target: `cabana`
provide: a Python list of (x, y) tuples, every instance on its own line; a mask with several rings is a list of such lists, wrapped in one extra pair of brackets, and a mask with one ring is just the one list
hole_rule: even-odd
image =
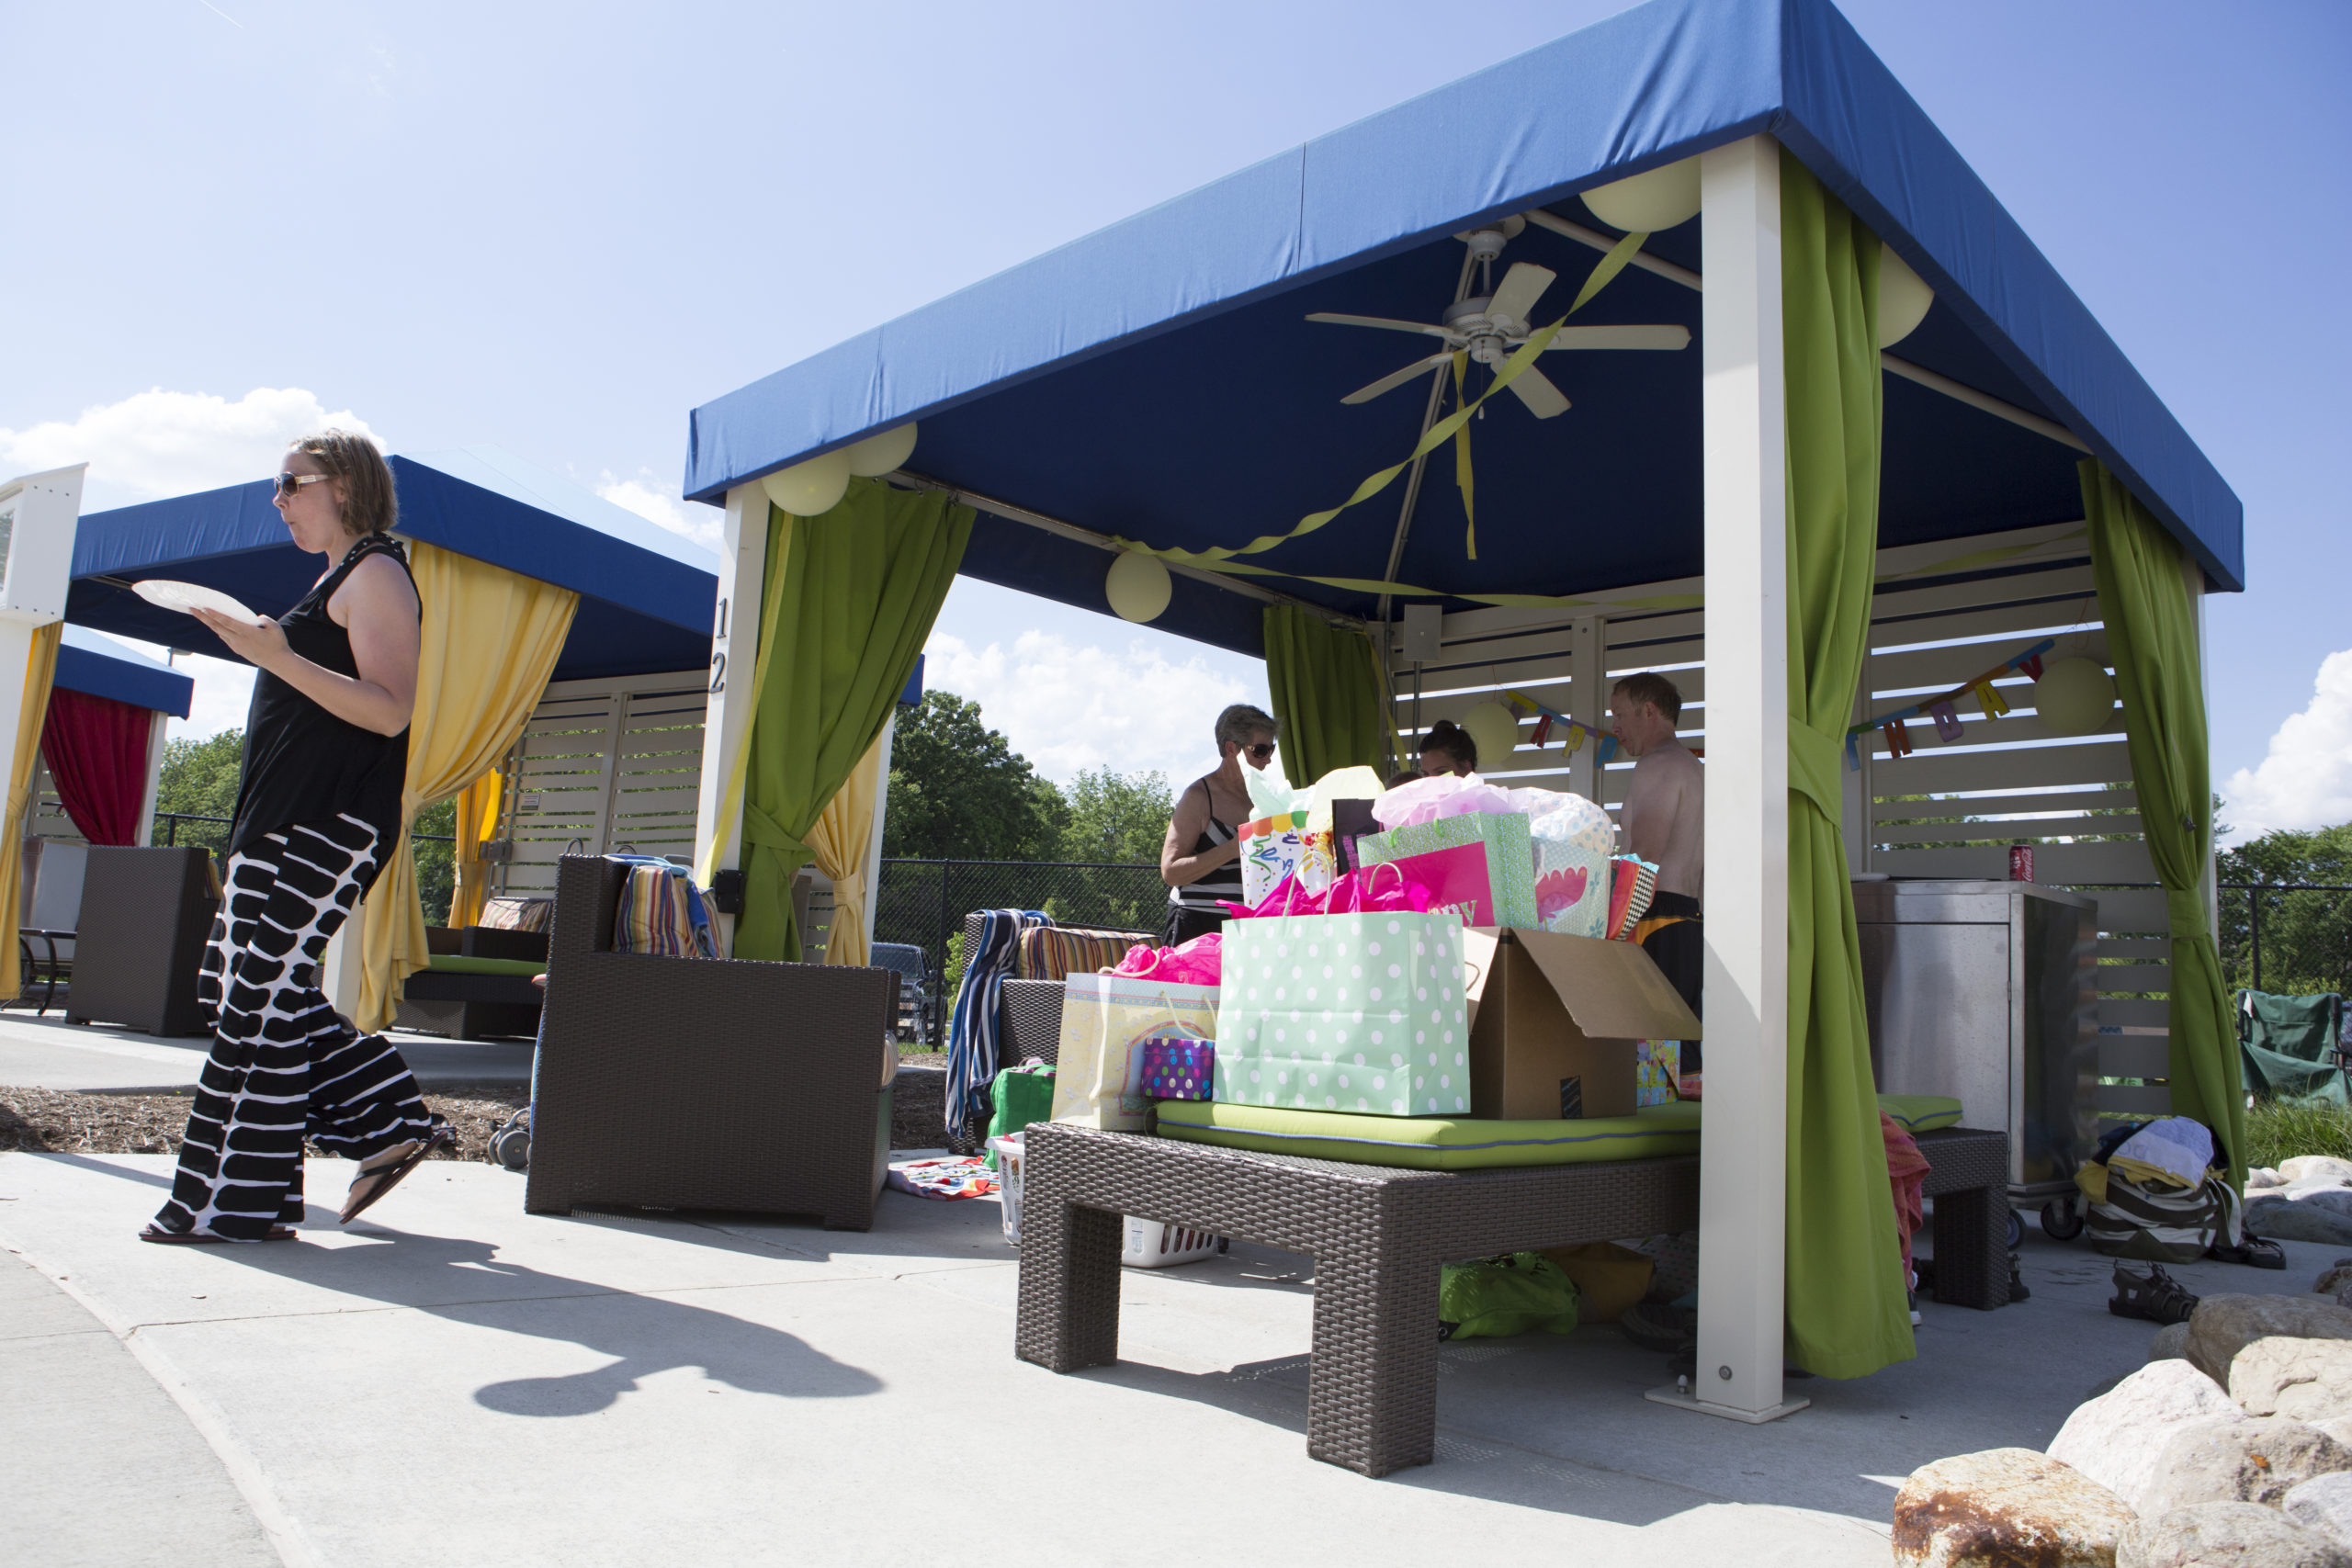
[[(624, 841), (649, 852), (684, 852), (690, 840), (715, 579), (707, 551), (499, 448), (481, 446), (390, 460), (399, 495), (400, 524), (428, 611), (407, 789), (409, 812), (458, 796), (458, 886), (451, 923), (462, 924), (492, 893), (548, 891), (555, 861), (571, 846), (599, 853)], [(127, 586), (143, 578), (180, 579), (220, 588), (264, 614), (281, 615), (315, 581), (320, 563), (292, 547), (264, 480), (83, 516), (77, 536), (67, 615), (73, 624), (221, 657), (226, 651), (194, 618), (146, 604)], [(426, 962), (412, 856), (405, 844), (365, 905), (363, 942), (344, 942), (330, 962), (339, 1000), (370, 1029), (388, 1021), (408, 975)]]
[[(946, 569), (1100, 609), (1112, 578), (1173, 573), (1159, 626), (1267, 659), (1294, 770), (1376, 759), (1409, 726), (1517, 694), (1524, 727), (1498, 772), (1619, 799), (1600, 744), (1569, 747), (1623, 672), (1671, 670), (1708, 760), (1706, 1029), (1698, 1408), (1752, 1421), (1784, 1413), (1782, 1353), (1826, 1375), (1857, 1376), (1913, 1354), (1885, 1198), (1849, 874), (1999, 876), (2008, 839), (2038, 842), (2042, 880), (2101, 891), (2102, 1074), (2216, 1126), (2235, 1154), (2239, 1092), (2213, 940), (2199, 596), (2243, 586), (2242, 507), (2220, 476), (2015, 222), (1827, 0), (1657, 0), (1284, 153), (860, 335), (694, 411), (684, 493), (727, 506), (720, 602), (741, 601), (713, 657), (822, 648), (850, 677), (718, 696), (703, 784), (705, 864), (750, 867), (746, 931), (867, 734), (894, 650), (920, 643)], [(826, 603), (792, 581), (752, 618), (775, 550), (843, 558), (888, 524), (895, 544), (859, 570), (900, 590)], [(2034, 711), (2033, 659), (2075, 655), (2113, 672), (2121, 717)], [(772, 500), (822, 513), (844, 452), (870, 479), (814, 520), (772, 511)], [(1927, 701), (1941, 746), (1873, 720)], [(815, 751), (832, 772), (780, 783), (780, 761)]]
[(167, 722), (189, 716), (193, 678), (113, 639), (70, 624), (63, 627), (44, 724), (28, 837), (113, 846), (150, 842)]

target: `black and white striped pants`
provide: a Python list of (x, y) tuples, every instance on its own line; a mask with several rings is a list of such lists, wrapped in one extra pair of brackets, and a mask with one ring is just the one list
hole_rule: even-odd
[(428, 1133), (432, 1120), (397, 1049), (379, 1036), (362, 1035), (334, 1010), (320, 987), (320, 964), (329, 941), (356, 908), (378, 864), (379, 829), (343, 816), (274, 831), (230, 859), (224, 899), (198, 980), (198, 1000), (215, 1025), (212, 1046), (196, 1094), (171, 1198), (155, 1218), (160, 1228), (181, 1233), (196, 1230), (239, 1241), (264, 1241), (274, 1225), (298, 1224), (303, 1215), (302, 1161), (305, 1136), (330, 1152), (360, 1159)]

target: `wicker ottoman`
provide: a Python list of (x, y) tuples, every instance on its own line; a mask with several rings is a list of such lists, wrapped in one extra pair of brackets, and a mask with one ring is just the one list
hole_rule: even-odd
[[(1695, 1229), (1699, 1219), (1698, 1157), (1456, 1172), (1417, 1171), (1252, 1153), (1149, 1136), (1040, 1123), (1027, 1131), (1015, 1354), (1062, 1373), (1117, 1359), (1122, 1214), (1134, 1214), (1312, 1255), (1317, 1262), (1307, 1440), (1310, 1456), (1374, 1477), (1431, 1461), (1435, 1446), (1438, 1296), (1442, 1263), (1508, 1251)], [(1918, 1137), (1933, 1168), (1926, 1190), (1937, 1199), (1938, 1299), (1987, 1308), (2007, 1303), (2006, 1134), (1953, 1128)]]

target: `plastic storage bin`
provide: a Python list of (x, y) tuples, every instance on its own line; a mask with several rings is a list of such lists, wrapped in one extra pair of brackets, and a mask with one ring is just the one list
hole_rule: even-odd
[[(1226, 1241), (1201, 1230), (1127, 1216), (1123, 1220), (1123, 1266), (1157, 1269), (1200, 1260), (1225, 1251)], [(1019, 1133), (989, 1138), (988, 1145), (997, 1155), (1003, 1230), (1008, 1243), (1019, 1247), (1023, 1166), (1023, 1135)]]

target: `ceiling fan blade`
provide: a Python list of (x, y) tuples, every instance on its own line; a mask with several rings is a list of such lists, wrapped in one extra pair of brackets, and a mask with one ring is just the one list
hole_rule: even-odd
[(1441, 325), (1413, 322), (1396, 320), (1329, 312), (1309, 313), (1305, 319), (1308, 321), (1354, 325), (1408, 332), (1442, 337), (1449, 336), (1448, 330)]
[(1537, 300), (1557, 276), (1551, 270), (1530, 263), (1521, 262), (1511, 265), (1488, 304), (1486, 313), (1490, 319), (1499, 316), (1522, 324), (1527, 322)]
[(1510, 382), (1510, 389), (1519, 397), (1535, 418), (1547, 419), (1566, 412), (1571, 406), (1569, 400), (1540, 371), (1531, 365)]
[(1688, 346), (1691, 336), (1687, 327), (1670, 324), (1571, 327), (1563, 329), (1549, 344), (1550, 351), (1571, 349), (1623, 350), (1678, 350)]
[(1451, 354), (1442, 352), (1408, 366), (1344, 397), (1341, 400), (1346, 404), (1356, 404), (1368, 401), (1411, 380), (1435, 367), (1448, 363), (1452, 357)]

